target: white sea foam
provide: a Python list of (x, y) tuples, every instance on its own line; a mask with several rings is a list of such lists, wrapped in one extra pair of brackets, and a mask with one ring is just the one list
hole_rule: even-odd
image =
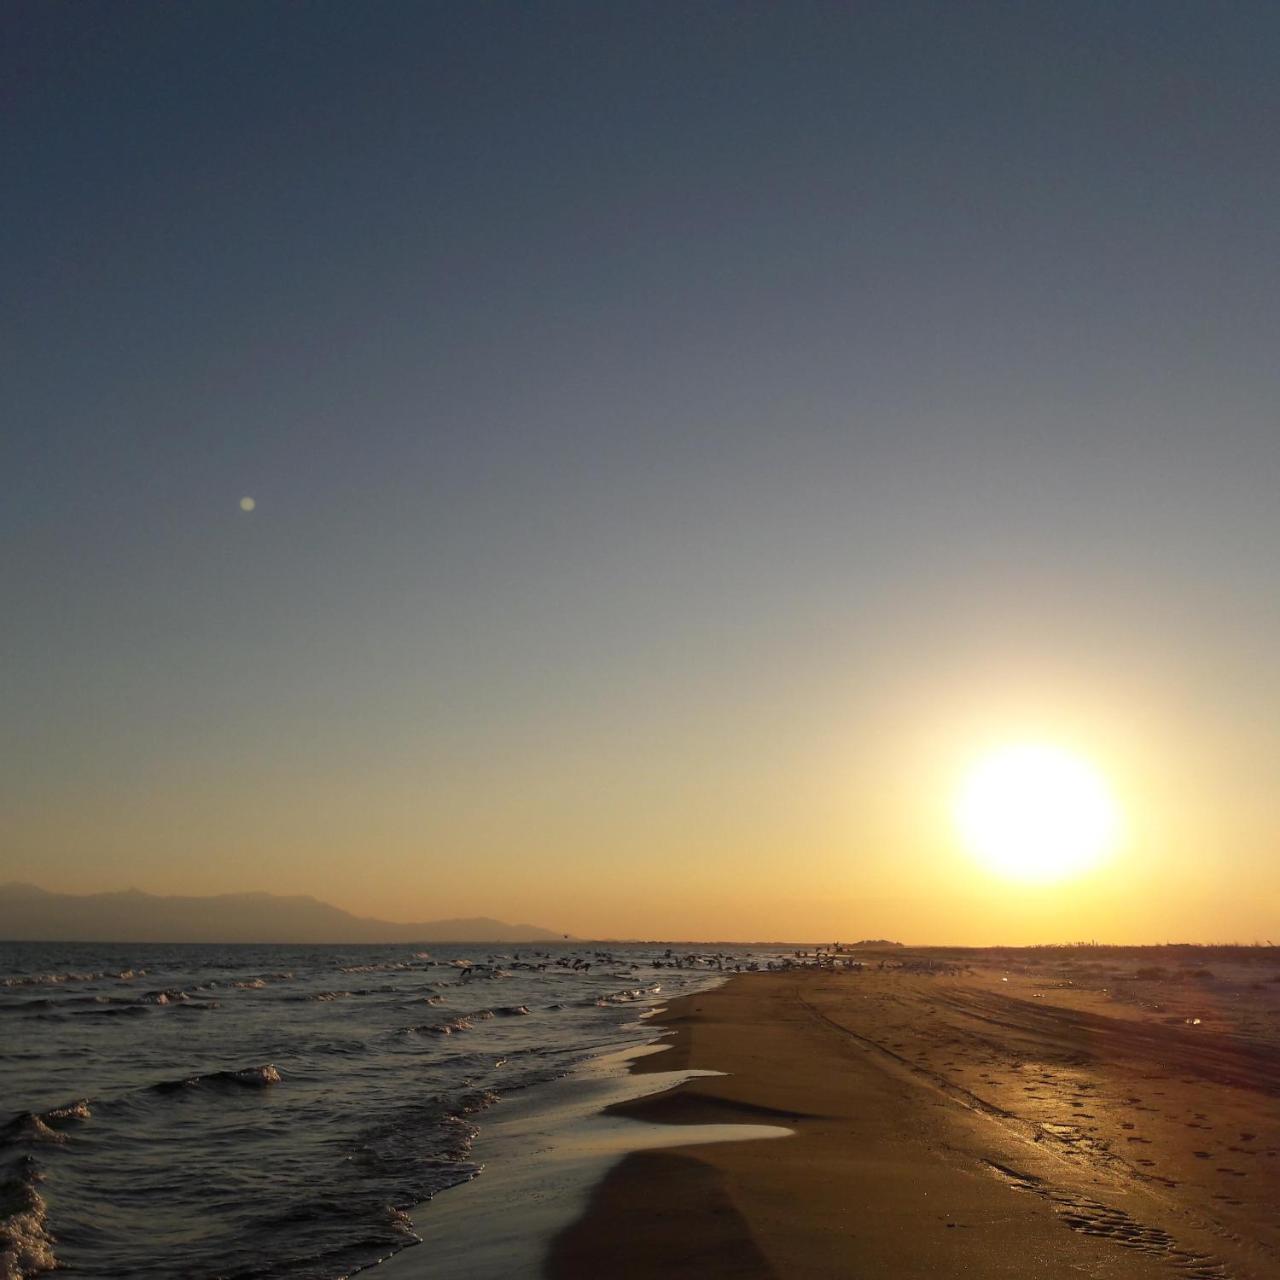
[(150, 1087), (153, 1092), (164, 1094), (209, 1086), (215, 1087), (230, 1085), (246, 1087), (265, 1087), (282, 1082), (282, 1076), (273, 1064), (268, 1063), (257, 1066), (231, 1070), (224, 1070), (190, 1076), (185, 1078), (158, 1082)]
[(231, 1080), (249, 1086), (262, 1087), (283, 1082), (281, 1074), (273, 1064), (268, 1063), (260, 1066), (220, 1074)]
[(460, 1017), (449, 1022), (434, 1024), (424, 1024), (414, 1029), (420, 1033), (426, 1033), (440, 1035), (448, 1035), (473, 1029), (473, 1024), (468, 1018)]
[(35, 1174), (30, 1172), (26, 1177), (16, 1177), (0, 1184), (0, 1280), (25, 1280), (40, 1273), (54, 1270), (58, 1265), (53, 1248), (54, 1242), (47, 1225), (47, 1205), (34, 1186)]
[(87, 1099), (81, 1099), (60, 1107), (52, 1108), (42, 1114), (42, 1119), (48, 1123), (57, 1123), (72, 1120), (79, 1120), (88, 1119), (92, 1115)]
[(597, 997), (594, 1003), (600, 1007), (630, 1003), (641, 1000), (647, 996), (659, 993), (661, 989), (660, 984), (653, 984), (645, 987), (629, 989)]

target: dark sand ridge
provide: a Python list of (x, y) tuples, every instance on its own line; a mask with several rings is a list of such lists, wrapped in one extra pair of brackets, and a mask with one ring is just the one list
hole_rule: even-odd
[(617, 1107), (619, 1114), (668, 1123), (738, 1121), (783, 1123), (797, 1133), (779, 1141), (639, 1152), (620, 1162), (598, 1188), (585, 1216), (554, 1241), (547, 1272), (558, 1280), (598, 1277), (971, 1277), (1262, 1280), (1280, 1272), (1280, 988), (1243, 981), (1160, 992), (1160, 1000), (1135, 997), (1133, 986), (1084, 989), (1043, 973), (1009, 970), (1000, 961), (944, 976), (885, 970), (747, 975), (716, 991), (675, 1001), (661, 1021), (674, 1031), (671, 1050), (640, 1061), (637, 1071), (698, 1067), (729, 1072)]

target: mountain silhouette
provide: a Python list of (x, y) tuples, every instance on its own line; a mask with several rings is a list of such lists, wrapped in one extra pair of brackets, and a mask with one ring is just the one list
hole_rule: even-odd
[(512, 924), (485, 917), (445, 919), (410, 923), (396, 923), (355, 915), (309, 896), (281, 896), (260, 892), (197, 897), (151, 895), (135, 889), (86, 895), (54, 893), (26, 883), (0, 884), (0, 940), (23, 941), (270, 943), (516, 942), (564, 939), (566, 935), (528, 924)]

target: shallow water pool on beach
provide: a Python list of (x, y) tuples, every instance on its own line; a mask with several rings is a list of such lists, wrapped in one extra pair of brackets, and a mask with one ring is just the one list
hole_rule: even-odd
[(661, 1000), (712, 984), (725, 968), (765, 961), (773, 951), (740, 949), (673, 967), (665, 948), (551, 949), (545, 944), (326, 947), (0, 944), (0, 1229), (2, 1277), (31, 1275), (53, 1263), (95, 1277), (190, 1277), (194, 1280), (331, 1280), (370, 1265), (417, 1240), (404, 1210), (478, 1174), (471, 1145), (486, 1111), (503, 1097), (552, 1082), (589, 1057), (649, 1038), (638, 1016)]

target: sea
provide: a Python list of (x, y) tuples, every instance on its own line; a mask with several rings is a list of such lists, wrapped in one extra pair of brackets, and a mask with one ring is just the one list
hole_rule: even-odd
[(511, 1094), (539, 1089), (592, 1057), (654, 1038), (648, 1015), (666, 999), (714, 985), (736, 969), (764, 966), (775, 950), (566, 944), (311, 946), (0, 943), (0, 1280), (23, 1280), (56, 1267), (76, 1276), (218, 1280), (334, 1280), (366, 1270), (419, 1240), (414, 1227), (436, 1193), (484, 1173), (470, 1155), (485, 1116)]

